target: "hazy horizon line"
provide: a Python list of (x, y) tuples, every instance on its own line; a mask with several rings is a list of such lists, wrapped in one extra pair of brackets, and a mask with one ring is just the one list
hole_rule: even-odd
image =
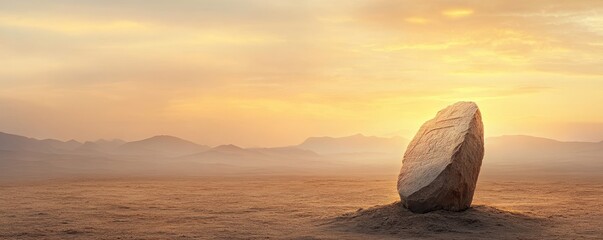
[[(216, 147), (226, 145), (233, 145), (246, 148), (260, 148), (283, 147), (300, 145), (305, 141), (311, 138), (335, 138), (333, 139), (352, 137), (360, 135), (360, 136), (369, 138), (372, 137), (388, 139), (397, 138), (401, 138), (406, 141), (410, 141), (413, 139), (406, 136), (396, 135), (391, 135), (387, 136), (381, 135), (369, 135), (361, 133), (349, 134), (351, 135), (335, 136), (324, 135), (318, 136), (309, 136), (300, 142), (292, 144), (288, 144), (272, 146), (261, 146), (257, 145), (253, 146), (249, 146), (244, 144), (235, 144), (231, 142), (228, 142), (215, 145), (211, 144), (206, 144), (180, 137), (176, 135), (166, 134), (158, 134), (143, 138), (134, 140), (131, 140), (119, 138), (99, 138), (95, 140), (78, 140), (74, 138), (68, 139), (52, 138), (54, 137), (46, 138), (32, 137), (27, 135), (23, 135), (18, 133), (11, 133), (4, 131), (0, 131), (0, 133), (17, 136), (24, 137), (41, 141), (46, 140), (57, 140), (63, 142), (75, 141), (81, 144), (88, 142), (107, 141), (123, 141), (124, 143), (142, 141), (144, 140), (162, 136), (173, 137), (199, 145), (211, 147)], [(603, 142), (603, 140), (599, 141), (564, 140), (548, 137), (525, 134), (501, 134), (503, 135), (486, 136), (485, 139), (503, 137), (528, 137), (544, 139), (567, 143), (598, 143)]]

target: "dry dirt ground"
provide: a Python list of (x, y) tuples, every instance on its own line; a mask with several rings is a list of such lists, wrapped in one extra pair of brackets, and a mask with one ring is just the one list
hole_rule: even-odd
[(460, 213), (440, 211), (423, 214), (410, 213), (399, 206), (395, 186), (395, 177), (286, 177), (267, 176), (263, 177), (123, 179), (77, 179), (22, 183), (0, 183), (0, 239), (391, 239), (603, 239), (603, 181), (583, 179), (525, 180), (480, 180), (471, 209)]

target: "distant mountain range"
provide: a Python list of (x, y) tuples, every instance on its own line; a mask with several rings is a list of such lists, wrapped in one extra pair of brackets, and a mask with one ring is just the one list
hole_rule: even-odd
[(83, 143), (73, 140), (63, 142), (59, 140), (51, 139), (39, 140), (22, 136), (0, 132), (0, 150), (51, 153), (98, 154), (141, 156), (180, 157), (184, 156), (209, 154), (219, 152), (223, 154), (232, 154), (238, 152), (272, 154), (278, 156), (302, 155), (311, 156), (323, 155), (385, 153), (398, 155), (402, 154), (408, 141), (400, 137), (385, 138), (370, 136), (365, 136), (360, 134), (344, 137), (310, 137), (300, 144), (292, 146), (271, 148), (253, 148), (245, 149), (231, 144), (218, 146), (213, 148), (176, 137), (165, 135), (160, 135), (136, 141), (128, 142), (119, 139), (107, 140), (88, 141)]
[[(210, 147), (172, 136), (160, 135), (137, 141), (127, 142), (120, 140), (100, 140), (92, 142), (62, 141), (51, 139), (40, 140), (17, 135), (0, 132), (0, 179), (30, 179), (54, 177), (92, 175), (185, 175), (240, 174), (316, 174), (357, 172), (371, 174), (394, 174), (398, 171), (408, 140), (400, 137), (387, 138), (358, 135), (337, 138), (331, 137), (310, 137), (299, 145), (271, 148), (244, 148), (233, 145), (225, 145)], [(599, 174), (603, 167), (603, 142), (564, 142), (538, 137), (516, 135), (486, 138), (486, 152), (482, 169), (482, 175), (491, 176), (513, 176), (525, 174)]]
[(514, 135), (510, 136), (504, 136), (487, 138), (485, 146), (485, 156), (481, 171), (488, 175), (497, 175), (501, 177), (508, 177), (524, 175), (540, 176), (555, 175), (559, 176), (559, 179), (569, 176), (603, 177), (603, 142), (566, 142), (537, 137), (521, 135)]
[(197, 153), (210, 149), (210, 147), (204, 145), (200, 145), (180, 138), (165, 135), (161, 135), (137, 141), (129, 142), (123, 144), (115, 149), (113, 153), (127, 155), (156, 155), (169, 157), (173, 157)]
[(39, 140), (22, 136), (4, 133), (0, 133), (0, 150), (19, 151), (46, 152), (60, 151), (66, 149), (77, 147), (80, 143), (76, 141), (63, 142), (58, 140), (51, 139), (43, 140)]
[(565, 142), (544, 138), (521, 135), (514, 135), (512, 136), (504, 136), (488, 138), (486, 142), (487, 153), (492, 161), (501, 161), (510, 162), (510, 160), (518, 160), (523, 161), (527, 159), (548, 161), (555, 160), (564, 160), (571, 161), (575, 158), (600, 158), (603, 154), (603, 142)]

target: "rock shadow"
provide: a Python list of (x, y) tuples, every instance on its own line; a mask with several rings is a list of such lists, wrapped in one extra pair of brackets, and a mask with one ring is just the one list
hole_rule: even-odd
[(388, 205), (381, 205), (344, 214), (327, 220), (324, 226), (333, 230), (374, 235), (387, 235), (399, 237), (430, 238), (461, 239), (489, 238), (502, 239), (535, 238), (542, 236), (543, 232), (550, 223), (547, 219), (511, 212), (484, 205), (477, 205), (463, 212), (435, 211), (423, 214), (413, 213), (403, 207), (399, 201)]

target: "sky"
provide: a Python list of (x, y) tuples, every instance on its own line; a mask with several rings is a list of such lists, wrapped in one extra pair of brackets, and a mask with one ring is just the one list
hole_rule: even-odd
[(83, 0), (14, 1), (0, 0), (0, 131), (40, 138), (88, 140), (117, 138), (135, 140), (161, 134), (173, 135), (208, 145), (232, 143), (244, 146), (280, 146), (298, 143), (311, 136), (343, 136), (355, 134), (413, 137), (421, 124), (434, 116), (437, 111), (457, 101), (475, 101), (481, 109), (487, 136), (525, 134), (570, 141), (602, 141), (603, 135), (603, 0), (567, 0), (422, 1), (342, 0), (323, 1), (239, 0), (192, 1), (122, 0), (87, 1)]

